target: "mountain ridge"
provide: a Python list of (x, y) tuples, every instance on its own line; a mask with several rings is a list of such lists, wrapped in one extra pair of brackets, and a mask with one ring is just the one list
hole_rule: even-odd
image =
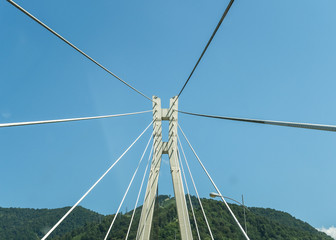
[[(314, 228), (307, 223), (295, 218), (288, 213), (267, 208), (248, 207), (249, 211), (246, 211), (247, 228), (247, 232), (250, 238), (255, 240), (262, 239), (324, 240), (332, 240), (332, 238)], [(13, 240), (31, 240), (40, 239), (52, 225), (56, 223), (65, 213), (70, 207), (55, 209), (37, 209), (15, 208), (0, 208), (0, 239)], [(55, 231), (50, 237), (50, 239), (57, 240), (88, 240), (103, 239), (109, 227), (114, 215), (103, 215), (81, 207), (77, 207), (74, 211)], [(157, 197), (151, 235), (151, 239), (163, 239), (167, 240), (180, 239), (179, 229), (175, 204), (175, 199), (166, 195), (162, 195)], [(243, 239), (242, 235), (223, 203), (219, 201), (203, 198), (202, 203), (204, 208), (215, 239), (217, 240), (232, 239)], [(108, 239), (118, 240), (125, 238), (132, 212), (130, 211), (119, 215)], [(202, 214), (196, 197), (191, 196), (192, 202), (202, 239), (206, 240), (211, 239)], [(141, 212), (141, 206), (136, 209), (134, 221), (131, 228), (129, 239), (135, 239), (139, 219)], [(230, 206), (244, 228), (244, 217), (242, 207), (235, 204), (230, 204)], [(195, 228), (195, 224), (192, 218), (191, 210), (189, 210), (192, 229), (194, 239), (198, 239)], [(189, 202), (187, 201), (188, 209), (190, 209)]]

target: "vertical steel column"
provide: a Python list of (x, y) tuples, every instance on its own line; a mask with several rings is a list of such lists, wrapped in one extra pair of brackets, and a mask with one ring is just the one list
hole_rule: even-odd
[(185, 196), (179, 163), (178, 159), (177, 136), (178, 104), (178, 100), (176, 100), (177, 96), (170, 99), (170, 110), (168, 114), (169, 116), (169, 132), (168, 149), (168, 153), (170, 161), (170, 166), (173, 184), (177, 210), (180, 229), (181, 239), (184, 240), (192, 240), (192, 235), (189, 217)]
[(163, 149), (162, 138), (162, 118), (161, 101), (159, 97), (153, 96), (153, 130), (154, 128), (153, 137), (153, 154), (146, 192), (142, 210), (136, 238), (138, 240), (149, 240), (152, 224), (155, 203), (155, 199), (157, 192), (157, 188), (160, 168), (162, 156)]
[[(155, 201), (155, 197), (157, 193), (157, 188), (162, 155), (163, 154), (168, 154), (170, 161), (170, 166), (173, 184), (177, 210), (181, 236), (181, 240), (192, 240), (192, 235), (187, 207), (178, 158), (177, 145), (177, 120), (178, 114), (177, 110), (178, 103), (177, 96), (170, 99), (170, 109), (161, 109), (161, 99), (153, 95), (153, 122), (154, 131), (153, 135), (154, 141), (153, 155), (150, 173), (147, 185), (146, 193), (142, 210), (136, 240), (149, 240), (151, 231)], [(166, 120), (169, 121), (169, 138), (168, 142), (162, 142), (162, 120)]]

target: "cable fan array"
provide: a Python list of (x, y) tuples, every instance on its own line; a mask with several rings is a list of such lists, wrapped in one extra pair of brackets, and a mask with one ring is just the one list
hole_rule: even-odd
[[(189, 164), (183, 147), (180, 138), (178, 138), (179, 149), (177, 158), (180, 164), (185, 187), (194, 224), (198, 240), (202, 238), (198, 226), (193, 205), (190, 196), (190, 190), (187, 179), (186, 169), (190, 179), (205, 221), (210, 238), (214, 240), (213, 233), (201, 200), (191, 168)], [(324, 131), (336, 131), (336, 125), (327, 125), (304, 123), (289, 122), (266, 120), (221, 116), (195, 113), (184, 111), (179, 111), (180, 113), (199, 117), (252, 123), (257, 124), (262, 124), (289, 127), (310, 129)], [(6, 0), (11, 4), (40, 25), (78, 52), (122, 83), (130, 89), (148, 100), (153, 101), (148, 96), (119, 77), (62, 36), (33, 15), (15, 2), (11, 0)], [(59, 220), (44, 236), (42, 240), (47, 239), (50, 235), (72, 212), (83, 200), (104, 178), (130, 150), (146, 132), (154, 122), (152, 121), (135, 139), (104, 173), (79, 199)], [(86, 120), (102, 119), (118, 117), (135, 116), (141, 114), (152, 112), (151, 110), (137, 112), (98, 116), (63, 119), (47, 120), (26, 122), (8, 123), (0, 123), (0, 128), (56, 123), (61, 123)], [(187, 137), (182, 128), (178, 126), (187, 144), (193, 153), (196, 160), (221, 198), (226, 207), (245, 238), (249, 239), (245, 229), (243, 229), (239, 221), (224, 198), (216, 184)], [(104, 240), (108, 239), (115, 223), (117, 217), (138, 172), (152, 140), (153, 133), (151, 133), (146, 145), (132, 176), (123, 196), (113, 219), (106, 233)], [(233, 4), (234, 0), (230, 0), (223, 14), (205, 47), (188, 77), (178, 94), (173, 104), (173, 106), (183, 92), (192, 77), (198, 66)], [(137, 196), (129, 225), (125, 239), (128, 240), (131, 227), (133, 223), (135, 213), (142, 191), (143, 185), (147, 175), (148, 169), (150, 165), (150, 160), (154, 151), (152, 142), (152, 147), (148, 154), (148, 158), (142, 178), (140, 187)], [(172, 111), (171, 107), (168, 111)]]

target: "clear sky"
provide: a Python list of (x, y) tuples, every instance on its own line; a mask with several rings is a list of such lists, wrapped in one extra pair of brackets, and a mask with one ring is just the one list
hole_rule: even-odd
[[(327, 124), (336, 124), (336, 80), (336, 2), (332, 0), (284, 0), (280, 1), (258, 0), (236, 0), (206, 54), (179, 100), (179, 109), (187, 111), (237, 117)], [(162, 99), (163, 107), (168, 107), (169, 98), (177, 94), (190, 73), (229, 1), (164, 1), (160, 0), (136, 1), (44, 1), (40, 0), (26, 1), (19, 0), (19, 4), (122, 78), (149, 96), (156, 95)], [(267, 207), (285, 211), (317, 227), (330, 227), (335, 225), (336, 206), (336, 133), (197, 118), (180, 114), (179, 122), (223, 194), (238, 199), (244, 194), (247, 206)], [(131, 112), (151, 109), (151, 102), (128, 89), (5, 1), (0, 1), (0, 123), (90, 116)], [(73, 205), (80, 197), (119, 156), (151, 121), (151, 113), (142, 115), (110, 119), (0, 129), (0, 207), (54, 208)], [(149, 131), (131, 151), (88, 196), (80, 205), (105, 214), (115, 212), (148, 139)], [(207, 197), (213, 188), (188, 149), (187, 154), (202, 197)], [(159, 194), (173, 194), (167, 157), (164, 157), (159, 186)], [(145, 165), (142, 166), (123, 208), (133, 208)]]

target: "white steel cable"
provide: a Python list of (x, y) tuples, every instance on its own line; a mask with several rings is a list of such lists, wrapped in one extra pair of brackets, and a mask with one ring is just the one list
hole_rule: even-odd
[(225, 200), (219, 189), (217, 187), (215, 183), (212, 179), (210, 175), (204, 166), (202, 162), (198, 156), (194, 149), (190, 143), (188, 139), (181, 128), (179, 124), (178, 126), (187, 142), (188, 142), (189, 147), (191, 148), (198, 161), (202, 167), (204, 171), (213, 185), (217, 192), (220, 196), (222, 200), (226, 206), (232, 216), (236, 222), (243, 234), (247, 240), (250, 240), (248, 236), (244, 230), (234, 214), (229, 206)]
[(74, 121), (89, 120), (96, 119), (109, 118), (116, 117), (133, 115), (145, 113), (152, 112), (152, 110), (146, 110), (148, 111), (144, 111), (129, 113), (120, 114), (108, 115), (97, 116), (89, 117), (74, 118), (64, 119), (48, 120), (36, 121), (24, 122), (8, 123), (0, 123), (0, 128), (5, 127), (23, 126), (30, 125), (45, 124), (52, 123), (69, 122)]
[(24, 13), (36, 22), (42, 26), (50, 32), (56, 36), (64, 42), (83, 55), (88, 59), (97, 65), (111, 75), (130, 88), (135, 91), (139, 94), (151, 101), (153, 100), (151, 99), (141, 92), (123, 80), (105, 67), (95, 60), (88, 55), (70, 42), (52, 29), (34, 16), (12, 0), (7, 0), (8, 2)]
[(198, 193), (197, 188), (192, 175), (189, 165), (187, 161), (187, 159), (185, 155), (184, 150), (178, 136), (178, 141), (180, 145), (181, 150), (184, 157), (185, 162), (190, 176), (198, 199), (201, 209), (203, 215), (209, 232), (212, 240), (214, 240), (214, 239), (211, 228), (208, 222), (208, 220), (203, 207), (200, 197)]
[(152, 124), (153, 122), (153, 120), (133, 142), (123, 153), (109, 168), (91, 187), (90, 188), (68, 211), (53, 227), (49, 230), (41, 240), (45, 240), (62, 222), (75, 208), (93, 189), (107, 174), (120, 160), (133, 146)]
[(121, 201), (113, 219), (105, 237), (104, 240), (106, 240), (108, 237), (116, 219), (122, 206), (125, 199), (132, 184), (135, 177), (137, 173), (144, 156), (146, 152), (153, 135), (151, 135), (146, 146), (144, 151), (140, 159), (136, 169), (131, 179), (127, 188)]
[[(188, 78), (184, 84), (177, 97), (175, 101), (179, 98), (184, 89), (188, 83), (190, 79), (197, 67), (201, 60), (208, 48), (217, 32), (227, 14), (231, 7), (234, 1), (235, 0), (231, 0), (227, 6), (223, 14), (216, 27), (206, 45), (202, 52), (202, 53), (195, 65), (193, 69)], [(172, 106), (174, 104), (173, 102)]]
[(244, 122), (272, 125), (281, 126), (298, 128), (311, 129), (316, 130), (327, 131), (336, 132), (336, 125), (326, 125), (318, 124), (304, 123), (292, 122), (276, 121), (268, 120), (254, 119), (240, 118), (221, 116), (209, 115), (203, 114), (193, 113), (182, 111), (178, 111), (178, 112), (190, 115), (203, 117), (219, 119)]
[(227, 14), (231, 7), (234, 1), (235, 0), (230, 0), (230, 1), (225, 10), (214, 31), (211, 36), (201, 54), (193, 69), (187, 79), (182, 88), (175, 99), (168, 111), (168, 115), (169, 114), (176, 101), (177, 101), (188, 83), (193, 74), (201, 60), (203, 56), (207, 50), (217, 32), (219, 28)]
[(131, 227), (134, 217), (137, 206), (142, 189), (145, 178), (148, 168), (152, 154), (153, 150), (154, 143), (151, 148), (150, 154), (148, 159), (147, 164), (142, 180), (139, 191), (135, 205), (133, 211), (132, 215), (128, 229), (127, 234), (125, 238), (125, 240), (129, 239), (128, 238)]
[(195, 224), (196, 232), (197, 230), (198, 239), (201, 240), (200, 234), (199, 231), (197, 222), (194, 211), (190, 195), (189, 189), (186, 178), (183, 165), (182, 160), (180, 153), (181, 152), (178, 152), (180, 165), (181, 165), (182, 175), (183, 173), (184, 180), (186, 187), (189, 201), (191, 208), (192, 213)]

